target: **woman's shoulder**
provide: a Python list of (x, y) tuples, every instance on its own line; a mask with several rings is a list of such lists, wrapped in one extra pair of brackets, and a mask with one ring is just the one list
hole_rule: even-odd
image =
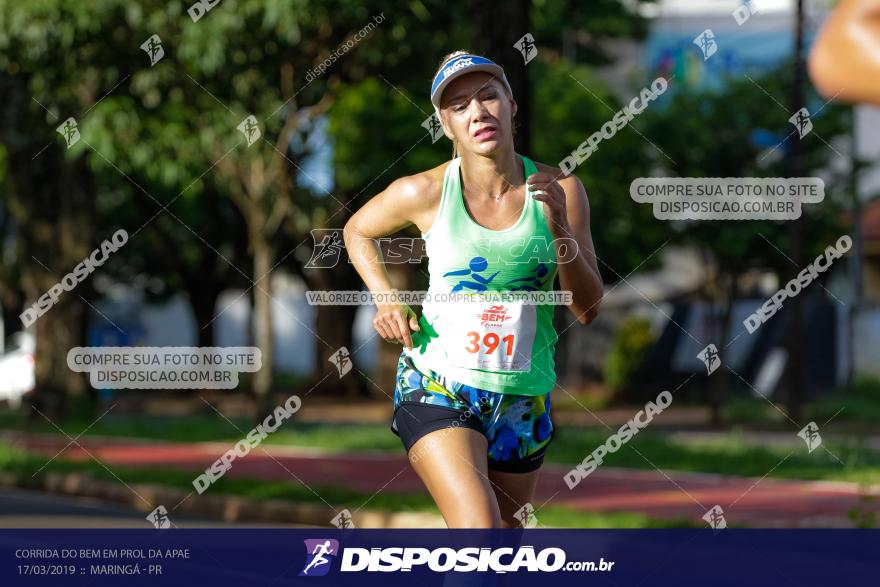
[(440, 199), (445, 171), (451, 161), (447, 161), (429, 170), (406, 176), (402, 176), (391, 183), (386, 190), (392, 193), (401, 202), (411, 201), (422, 205)]
[(378, 198), (383, 205), (387, 206), (387, 210), (393, 210), (393, 214), (400, 217), (417, 226), (422, 233), (426, 233), (433, 220), (441, 202), (444, 174), (450, 163), (448, 161), (431, 169), (396, 179), (388, 186)]

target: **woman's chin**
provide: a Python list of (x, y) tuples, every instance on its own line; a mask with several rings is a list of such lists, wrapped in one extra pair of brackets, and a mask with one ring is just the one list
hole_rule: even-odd
[(501, 145), (499, 141), (493, 138), (489, 140), (477, 142), (472, 144), (473, 151), (478, 154), (483, 155), (490, 155), (498, 151)]

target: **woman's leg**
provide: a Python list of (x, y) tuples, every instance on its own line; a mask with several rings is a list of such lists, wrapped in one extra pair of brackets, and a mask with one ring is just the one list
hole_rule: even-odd
[(544, 455), (555, 433), (551, 416), (551, 402), (550, 393), (538, 396), (531, 396), (506, 394), (499, 398), (493, 393), (492, 411), (486, 418), (487, 437), (491, 444), (488, 449), (489, 478), (499, 506), (504, 528), (522, 527), (528, 520), (520, 510), (528, 503), (532, 502)]
[(487, 466), (487, 440), (483, 434), (467, 427), (449, 427), (426, 434), (414, 444), (408, 453), (411, 464), (426, 486), (441, 512), (448, 528), (501, 528), (501, 513), (489, 480), (489, 472)]
[(489, 477), (500, 511), (502, 522), (502, 527), (507, 528), (522, 527), (523, 521), (514, 515), (527, 503), (532, 501), (540, 469), (525, 473), (512, 473), (490, 470)]

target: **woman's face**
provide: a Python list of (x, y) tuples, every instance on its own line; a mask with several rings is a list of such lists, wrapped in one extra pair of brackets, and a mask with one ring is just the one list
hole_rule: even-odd
[(503, 85), (496, 77), (484, 72), (474, 72), (457, 78), (444, 90), (440, 106), (441, 120), (446, 136), (456, 141), (460, 152), (467, 151), (485, 155), (489, 154), (508, 141), (512, 141), (512, 118), (517, 108), (515, 101), (508, 96)]

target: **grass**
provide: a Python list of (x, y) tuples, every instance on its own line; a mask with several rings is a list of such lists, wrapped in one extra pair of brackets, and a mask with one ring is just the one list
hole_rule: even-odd
[[(849, 481), (860, 483), (880, 483), (880, 453), (866, 448), (855, 435), (850, 434), (842, 441), (829, 441), (827, 437), (820, 448), (809, 454), (792, 429), (788, 421), (776, 428), (789, 431), (796, 444), (789, 447), (756, 444), (743, 430), (730, 432), (717, 441), (696, 443), (673, 440), (662, 432), (649, 428), (641, 432), (620, 450), (606, 457), (602, 465), (627, 468), (693, 471), (746, 476)], [(81, 415), (60, 426), (73, 438), (88, 427), (88, 436), (130, 437), (183, 442), (216, 441), (232, 444), (253, 428), (253, 422), (244, 418), (232, 419), (232, 424), (214, 414), (167, 417), (110, 413), (90, 427), (93, 417)], [(300, 422), (293, 418), (266, 439), (267, 444), (321, 449), (327, 451), (371, 451), (402, 453), (401, 441), (391, 433), (387, 424), (324, 424)], [(831, 416), (834, 422), (863, 421), (880, 422), (880, 380), (861, 377), (851, 393), (830, 395), (807, 406), (807, 415), (820, 425), (820, 433)], [(546, 461), (574, 466), (606, 441), (611, 432), (604, 428), (560, 426)], [(755, 398), (732, 401), (727, 405), (727, 416), (733, 420), (754, 423), (777, 423), (781, 415), (765, 400)], [(0, 412), (0, 429), (14, 429), (23, 427), (24, 419), (21, 412)], [(32, 432), (60, 434), (54, 425), (38, 420), (26, 429)]]
[[(880, 379), (864, 375), (857, 378), (852, 390), (840, 390), (834, 393), (822, 396), (804, 406), (804, 416), (807, 421), (814, 421), (822, 427), (825, 422), (837, 425), (844, 424), (867, 425), (869, 430), (877, 431), (877, 424), (880, 420)], [(781, 423), (788, 424), (784, 416), (767, 401), (756, 397), (741, 397), (730, 400), (725, 408), (725, 414), (728, 421), (743, 424), (773, 426)]]
[[(836, 480), (864, 483), (880, 483), (880, 453), (867, 449), (855, 438), (845, 442), (826, 442), (810, 455), (803, 444), (786, 447), (757, 445), (743, 432), (731, 432), (718, 441), (694, 443), (674, 441), (664, 434), (648, 429), (640, 433), (620, 450), (606, 457), (602, 465), (626, 468), (676, 470), (760, 477), (764, 475), (781, 478)], [(88, 436), (125, 436), (183, 442), (214, 441), (233, 443), (244, 435), (254, 425), (246, 420), (235, 421), (237, 429), (222, 419), (207, 415), (161, 418), (138, 415), (108, 415), (88, 430)], [(267, 444), (297, 447), (318, 448), (328, 451), (373, 451), (402, 453), (402, 445), (384, 424), (359, 425), (299, 423), (294, 420), (286, 423), (266, 440)], [(604, 428), (588, 427), (577, 428), (560, 426), (546, 461), (574, 466), (607, 440), (610, 432)], [(84, 421), (62, 426), (73, 438), (89, 425)], [(51, 424), (43, 423), (31, 429), (36, 432), (59, 433)], [(0, 426), (10, 423), (0, 420)]]
[[(373, 495), (332, 486), (315, 486), (313, 492), (300, 484), (256, 479), (223, 477), (211, 488), (212, 492), (260, 500), (272, 499), (321, 504), (325, 500), (339, 508), (346, 507), (353, 511), (362, 508), (384, 511), (440, 513), (427, 493), (402, 494), (398, 493), (380, 493)], [(167, 469), (114, 468), (113, 474), (95, 462), (74, 462), (56, 459), (50, 467), (42, 468), (46, 459), (28, 455), (4, 443), (0, 443), (0, 470), (13, 475), (23, 483), (36, 485), (48, 471), (86, 473), (99, 480), (119, 482), (119, 477), (129, 484), (145, 483), (156, 484), (191, 491), (194, 473)], [(684, 519), (661, 520), (634, 513), (616, 513), (588, 512), (560, 506), (547, 506), (535, 514), (541, 526), (571, 528), (647, 528), (700, 527)]]
[[(89, 428), (87, 434), (91, 436), (132, 437), (137, 438), (189, 442), (223, 440), (236, 438), (239, 434), (234, 426), (215, 415), (202, 414), (183, 417), (159, 417), (135, 414), (127, 414), (122, 416), (108, 415)], [(56, 425), (68, 434), (75, 436), (88, 427), (93, 418), (74, 418)], [(11, 429), (17, 428), (24, 429), (24, 416), (7, 412), (0, 415), (0, 428)], [(26, 428), (29, 432), (61, 434), (57, 427), (42, 419), (38, 419)], [(233, 419), (234, 424), (246, 432), (254, 426), (245, 419)]]
[[(604, 459), (603, 466), (643, 469), (662, 469), (747, 476), (815, 480), (834, 480), (861, 483), (880, 483), (880, 453), (865, 448), (857, 440), (843, 443), (825, 443), (810, 455), (804, 443), (789, 447), (777, 447), (766, 445), (756, 445), (742, 432), (730, 433), (718, 441), (677, 442), (662, 434), (648, 431), (641, 433), (627, 445)], [(557, 436), (558, 444), (553, 448), (551, 461), (578, 463), (589, 453), (605, 441), (609, 433), (595, 429), (564, 429)]]
[[(79, 419), (56, 424), (73, 438), (88, 428), (87, 437), (124, 437), (181, 442), (203, 442), (210, 441), (235, 442), (254, 427), (254, 422), (244, 418), (230, 418), (232, 424), (219, 416), (212, 414), (191, 415), (183, 417), (163, 417), (134, 414), (108, 415), (90, 427), (91, 420)], [(402, 448), (398, 438), (391, 433), (388, 426), (375, 424), (365, 425), (304, 423), (293, 420), (286, 422), (264, 441), (269, 444), (320, 448), (330, 451), (396, 451)], [(0, 429), (24, 429), (32, 433), (62, 434), (55, 426), (44, 420), (39, 420), (25, 429), (22, 415), (0, 412)]]

